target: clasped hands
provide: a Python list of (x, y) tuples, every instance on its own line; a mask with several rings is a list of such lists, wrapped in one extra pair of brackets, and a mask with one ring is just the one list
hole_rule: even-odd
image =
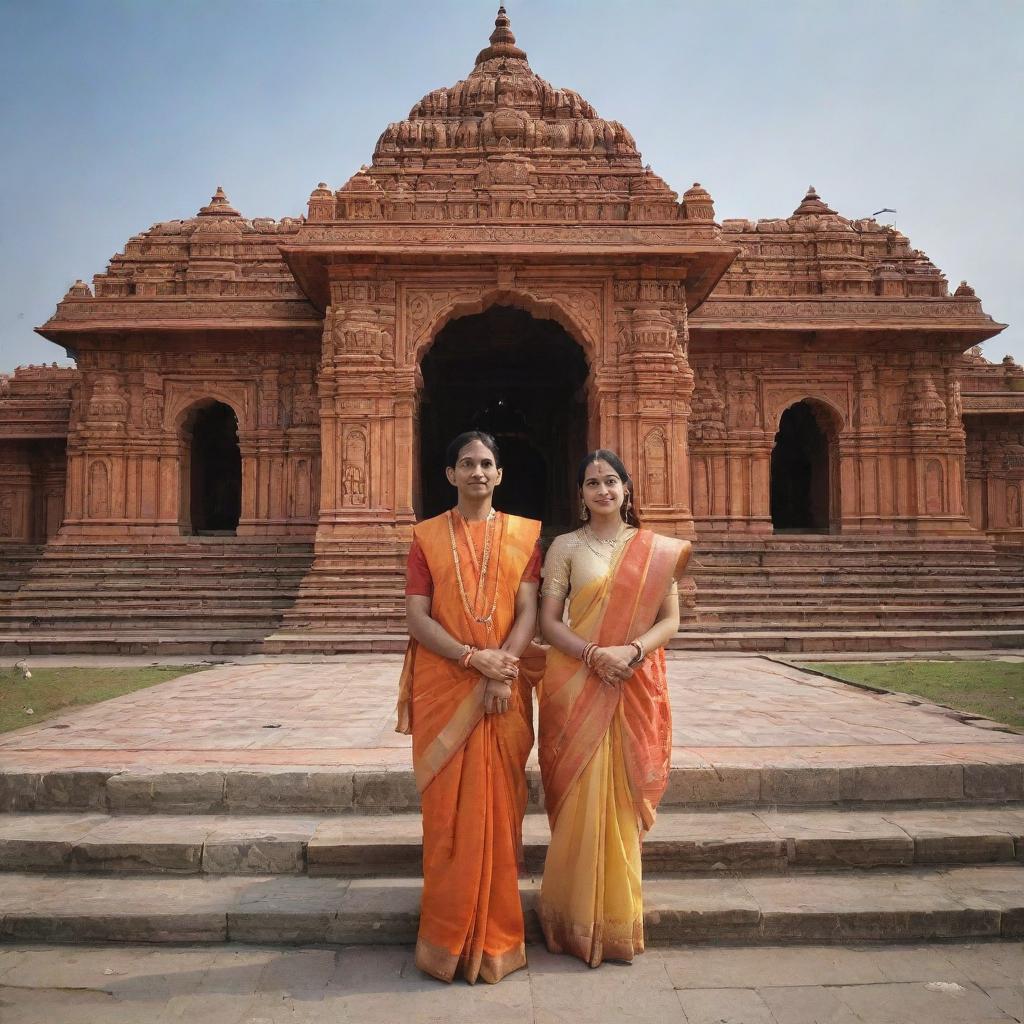
[(474, 652), (469, 663), (470, 667), (484, 676), (486, 682), (483, 699), (485, 714), (503, 714), (509, 710), (512, 696), (512, 684), (519, 675), (519, 658), (506, 651), (498, 649), (484, 649)]
[(594, 649), (590, 657), (590, 667), (604, 682), (610, 685), (620, 685), (628, 680), (634, 673), (636, 666), (629, 663), (636, 654), (636, 649), (631, 645), (600, 647)]

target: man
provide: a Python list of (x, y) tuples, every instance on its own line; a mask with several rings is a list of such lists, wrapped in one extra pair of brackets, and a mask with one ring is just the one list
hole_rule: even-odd
[(399, 731), (412, 733), (414, 769), (423, 812), (424, 882), (416, 963), (422, 971), (449, 982), (459, 969), (471, 984), (479, 977), (492, 984), (526, 964), (524, 932), (518, 882), (522, 822), (527, 800), (525, 763), (533, 742), (531, 690), (519, 672), (519, 658), (534, 636), (540, 567), (539, 522), (498, 512), (492, 506), (493, 491), (502, 479), (499, 450), (492, 436), (476, 431), (460, 435), (447, 448), (445, 474), (459, 496), (455, 508), (416, 526), (409, 557), (406, 605), (410, 638), (399, 698)]

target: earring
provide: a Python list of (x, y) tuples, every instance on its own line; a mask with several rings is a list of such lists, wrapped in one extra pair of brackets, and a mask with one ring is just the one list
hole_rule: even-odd
[(629, 514), (632, 508), (632, 495), (627, 491), (625, 501), (622, 507), (622, 514), (623, 520), (628, 522)]
[(579, 506), (579, 518), (581, 521), (585, 521), (589, 520), (590, 512), (581, 494)]

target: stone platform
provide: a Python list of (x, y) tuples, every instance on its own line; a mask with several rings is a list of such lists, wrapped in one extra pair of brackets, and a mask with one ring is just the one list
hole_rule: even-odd
[[(316, 664), (268, 662), (221, 666), (63, 716), (0, 738), (0, 938), (23, 941), (406, 943), (415, 936), (419, 893), (420, 827), (407, 738), (391, 731), (398, 658), (355, 656)], [(660, 817), (644, 849), (647, 932), (652, 943), (902, 942), (962, 938), (1015, 938), (1024, 935), (1024, 738), (909, 697), (864, 691), (771, 659), (672, 656), (669, 670), (675, 725), (672, 775)], [(533, 801), (525, 825), (524, 897), (531, 938), (538, 938), (532, 907), (548, 838), (535, 759), (529, 770)]]

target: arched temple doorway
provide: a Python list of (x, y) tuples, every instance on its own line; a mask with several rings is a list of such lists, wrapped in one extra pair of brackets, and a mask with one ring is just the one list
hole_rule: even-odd
[(571, 480), (577, 460), (585, 453), (587, 440), (586, 387), (588, 368), (583, 351), (562, 326), (511, 306), (493, 306), (482, 313), (455, 319), (443, 328), (422, 360), (423, 387), (419, 418), (420, 462), (419, 517), (435, 516), (451, 506), (454, 492), (444, 476), (444, 454), (447, 443), (461, 431), (479, 429), (494, 434), (501, 450), (506, 485), (497, 489), (494, 504), (501, 510), (543, 520), (546, 532), (558, 532), (575, 524), (575, 490)]
[(833, 415), (827, 407), (811, 400), (802, 400), (787, 408), (782, 414), (771, 457), (770, 509), (773, 526), (776, 532), (833, 532), (838, 530), (838, 466), (837, 447), (838, 429)]
[(188, 511), (188, 523), (193, 534), (220, 533), (235, 533), (240, 520), (242, 479), (237, 417), (232, 408), (222, 402), (211, 401), (192, 408), (182, 425), (188, 456), (183, 467), (183, 505)]

